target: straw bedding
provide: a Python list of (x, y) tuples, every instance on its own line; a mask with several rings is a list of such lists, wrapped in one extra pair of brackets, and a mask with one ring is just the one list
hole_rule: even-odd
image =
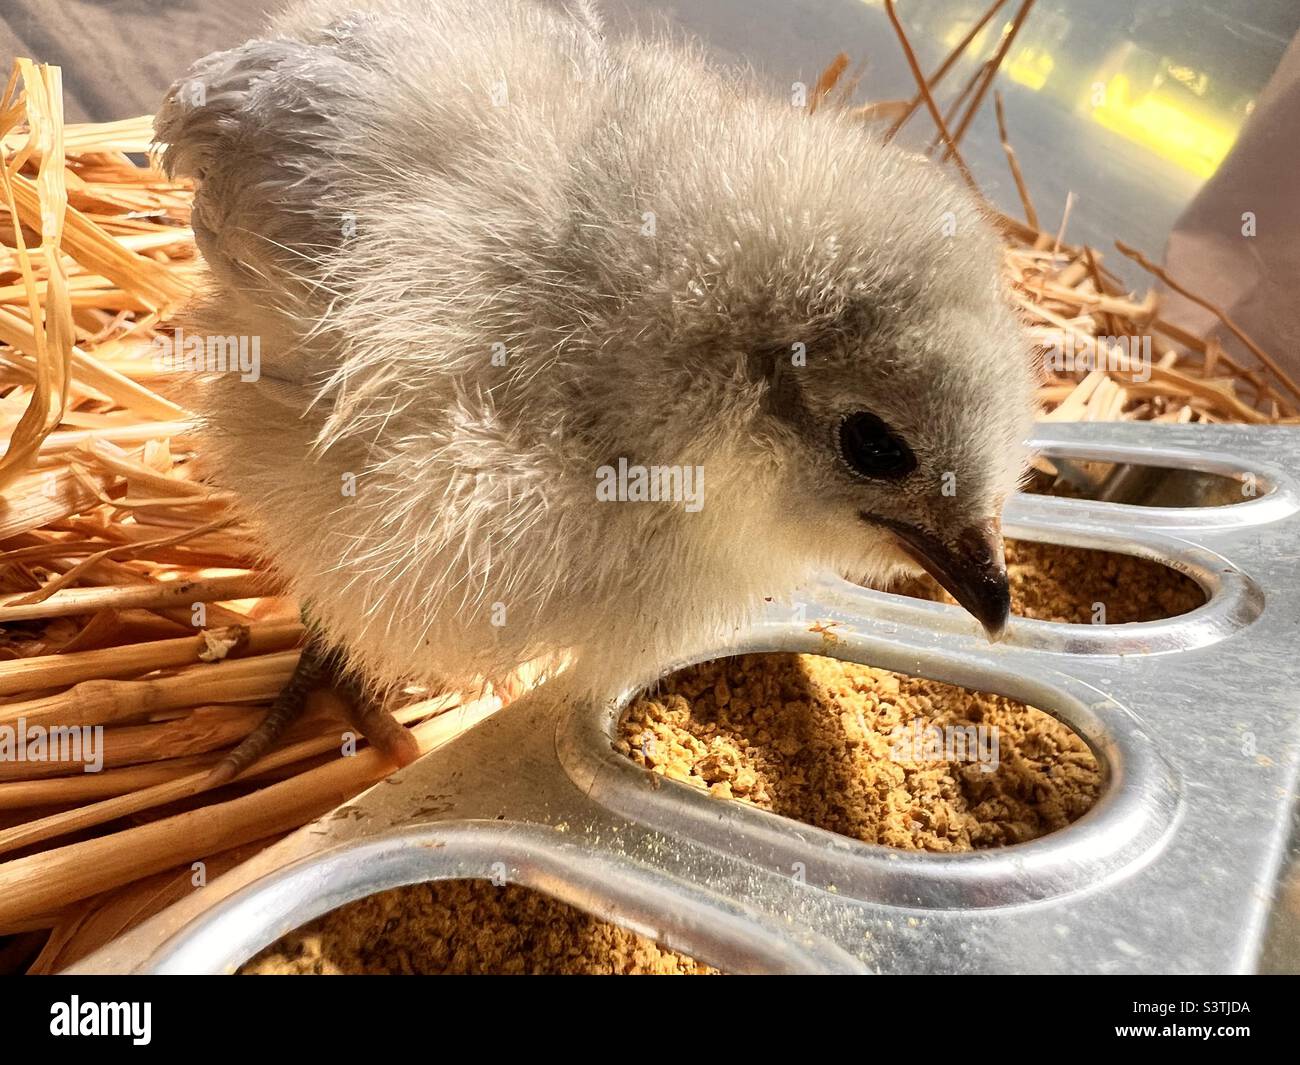
[[(0, 726), (104, 725), (103, 772), (38, 761), (0, 761), (0, 971), (57, 971), (248, 855), (381, 778), (390, 767), (365, 747), (341, 758), (346, 724), (325, 702), (244, 777), (215, 791), (201, 790), (206, 769), (251, 730), (292, 669), (301, 632), (295, 603), (283, 596), (228, 497), (208, 485), (186, 398), (188, 374), (152, 358), (201, 276), (189, 222), (190, 188), (166, 179), (149, 164), (150, 117), (88, 126), (63, 123), (58, 69), (18, 60), (0, 103), (0, 415), (6, 447), (0, 461)], [(989, 209), (1006, 238), (1006, 266), (1030, 330), (1045, 345), (1066, 334), (1083, 350), (1104, 356), (1097, 337), (1150, 336), (1154, 358), (1149, 381), (1135, 383), (1122, 358), (1097, 360), (1098, 369), (1045, 373), (1040, 395), (1046, 419), (1296, 422), (1300, 389), (1245, 337), (1248, 364), (1162, 320), (1154, 293), (1138, 298), (1124, 291), (1097, 249), (1077, 247), (1042, 229), (1026, 192), (1024, 221)], [(526, 669), (509, 689), (472, 700), (415, 693), (399, 717), (426, 751), (444, 742), (532, 682)], [(864, 125), (934, 107), (923, 77), (916, 98), (862, 109)], [(811, 106), (848, 106), (839, 62), (818, 83)], [(960, 160), (957, 144), (941, 131), (944, 152)], [(1141, 255), (1120, 244), (1119, 251), (1150, 267)]]

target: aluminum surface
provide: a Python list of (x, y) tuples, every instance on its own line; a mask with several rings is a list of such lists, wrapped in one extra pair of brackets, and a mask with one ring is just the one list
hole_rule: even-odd
[(1015, 619), (1004, 642), (990, 646), (971, 619), (956, 608), (867, 591), (833, 579), (801, 596), (802, 621), (788, 604), (773, 604), (762, 622), (690, 657), (692, 662), (745, 651), (797, 651), (824, 654), (1008, 695), (1049, 711), (1081, 734), (1103, 764), (1106, 785), (1099, 805), (1065, 831), (1011, 848), (956, 855), (913, 853), (864, 844), (648, 774), (610, 749), (620, 706), (577, 705), (557, 681), (538, 689), (431, 755), (258, 855), (74, 967), (78, 972), (227, 972), (285, 932), (350, 900), (400, 884), (445, 877), (485, 877), (524, 883), (733, 972), (1217, 972), (1300, 967), (1297, 789), (1300, 755), (1300, 431), (1277, 428), (1110, 424), (1041, 426), (1032, 444), (1048, 455), (1255, 477), (1255, 498), (1219, 507), (1152, 507), (1018, 495), (1003, 519), (1008, 536), (1133, 553), (1162, 561), (1194, 578), (1207, 593), (1207, 604), (1179, 618), (1129, 625), (1069, 625)]

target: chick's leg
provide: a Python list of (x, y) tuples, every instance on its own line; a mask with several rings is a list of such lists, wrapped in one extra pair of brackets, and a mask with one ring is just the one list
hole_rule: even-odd
[(262, 721), (212, 769), (205, 783), (207, 787), (215, 787), (234, 779), (265, 755), (289, 727), (302, 716), (313, 693), (324, 688), (332, 689), (341, 699), (348, 722), (399, 767), (408, 764), (419, 757), (418, 745), (414, 737), (393, 718), (391, 712), (378, 700), (370, 698), (361, 683), (343, 665), (341, 656), (323, 640), (306, 615), (307, 639), (293, 673), (279, 693)]
[(205, 783), (206, 787), (214, 787), (238, 777), (270, 749), (289, 726), (302, 717), (310, 694), (328, 681), (333, 665), (333, 655), (321, 642), (309, 624), (306, 641), (292, 675), (273, 701), (266, 715), (251, 732), (212, 769)]
[(392, 762), (400, 767), (415, 761), (421, 755), (415, 736), (396, 720), (380, 698), (369, 693), (353, 674), (345, 670), (338, 670), (334, 677), (333, 690), (343, 700), (348, 721)]

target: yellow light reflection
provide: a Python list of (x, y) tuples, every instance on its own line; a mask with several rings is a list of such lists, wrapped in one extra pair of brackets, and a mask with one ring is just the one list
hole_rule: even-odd
[(1055, 59), (1044, 49), (1029, 46), (1014, 50), (1005, 58), (1001, 72), (1014, 82), (1036, 91), (1043, 89), (1055, 66)]
[(1131, 86), (1125, 74), (1115, 74), (1106, 85), (1105, 102), (1091, 110), (1092, 117), (1100, 124), (1202, 178), (1211, 177), (1236, 140), (1236, 126), (1206, 109), (1196, 108), (1182, 93), (1176, 98), (1159, 87), (1135, 100), (1131, 100)]
[[(1200, 178), (1212, 176), (1236, 140), (1240, 118), (1206, 100), (1210, 76), (1204, 71), (1170, 60), (1161, 60), (1167, 82), (1143, 92), (1144, 78), (1134, 85), (1129, 75), (1106, 67), (1095, 71), (1096, 81), (1106, 80), (1105, 103), (1095, 107), (1088, 98), (1080, 109), (1101, 126)], [(1030, 19), (1023, 36), (1005, 57), (999, 75), (1034, 92), (1050, 93), (1062, 104), (1073, 107), (1079, 102), (1065, 85), (1094, 82), (1080, 70), (1072, 68), (1068, 54), (1058, 60), (1051, 50), (1063, 40), (1069, 21), (1058, 19), (1059, 24)], [(966, 51), (967, 61), (988, 58), (1012, 23), (997, 25), (995, 20), (979, 32)], [(957, 46), (973, 22), (969, 15), (933, 28), (933, 39), (944, 46), (944, 54)], [(1129, 50), (1121, 64), (1131, 63), (1140, 49), (1131, 42), (1124, 42)], [(866, 6), (881, 7), (881, 0), (861, 0)]]

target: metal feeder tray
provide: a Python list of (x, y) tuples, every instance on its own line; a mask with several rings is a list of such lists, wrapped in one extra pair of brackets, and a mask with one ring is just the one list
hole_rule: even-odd
[[(1192, 504), (1161, 507), (1019, 494), (1005, 509), (1008, 536), (1140, 555), (1172, 567), (1199, 582), (1208, 602), (1184, 616), (1139, 624), (1077, 625), (1015, 619), (1004, 642), (990, 646), (971, 618), (954, 607), (863, 590), (833, 578), (802, 594), (803, 620), (778, 603), (757, 624), (664, 669), (742, 652), (813, 652), (1006, 695), (1052, 713), (1084, 737), (1103, 767), (1104, 792), (1097, 806), (1064, 831), (1021, 845), (956, 855), (904, 852), (859, 842), (649, 774), (611, 749), (611, 738), (626, 698), (598, 707), (566, 698), (562, 678), (535, 690), (434, 753), (293, 834), (74, 966), (74, 973), (228, 973), (286, 932), (352, 900), (402, 884), (442, 878), (495, 878), (533, 888), (730, 972), (1229, 972), (1300, 967), (1300, 869), (1296, 825), (1300, 719), (1300, 432), (1284, 428), (1127, 424), (1041, 424), (1031, 444), (1076, 477), (1097, 462), (1116, 464), (1111, 489), (1140, 483), (1150, 499)], [(1225, 483), (1230, 505), (1202, 505)]]

